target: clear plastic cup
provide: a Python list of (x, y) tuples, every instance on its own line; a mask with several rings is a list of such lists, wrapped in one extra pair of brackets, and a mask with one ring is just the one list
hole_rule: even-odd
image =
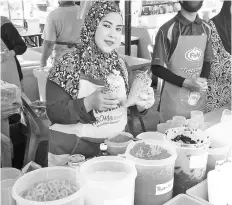
[(232, 113), (231, 110), (227, 109), (224, 109), (222, 113), (221, 120), (221, 122), (227, 121), (232, 117)]
[(191, 128), (199, 129), (200, 125), (199, 121), (195, 119), (187, 119), (186, 121), (186, 125)]
[(202, 129), (204, 125), (204, 113), (202, 111), (196, 110), (194, 110), (190, 112), (191, 118), (192, 119), (199, 121), (200, 125), (199, 126), (200, 129)]
[(174, 116), (172, 122), (172, 128), (185, 126), (186, 124), (186, 118), (182, 116)]
[(168, 129), (172, 128), (172, 125), (167, 123), (161, 123), (157, 125), (157, 131), (164, 134)]

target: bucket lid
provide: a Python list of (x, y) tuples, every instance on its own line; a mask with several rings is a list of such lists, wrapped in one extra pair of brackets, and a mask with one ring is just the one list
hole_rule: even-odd
[[(188, 127), (179, 127), (175, 128), (172, 128), (166, 131), (165, 134), (165, 139), (169, 141), (173, 144), (178, 148), (187, 149), (193, 149), (200, 148), (209, 147), (210, 143), (211, 143), (211, 139), (207, 133), (206, 132), (199, 129), (192, 128)], [(194, 141), (197, 144), (184, 143), (183, 141), (179, 140), (175, 142), (175, 141), (172, 140), (179, 136), (182, 137), (186, 137), (186, 139)]]
[[(163, 166), (169, 164), (174, 163), (177, 157), (177, 154), (175, 148), (172, 144), (167, 141), (157, 140), (139, 140), (141, 141), (134, 142), (128, 145), (128, 146), (125, 153), (125, 157), (128, 159), (132, 160), (135, 164), (139, 165), (148, 166)], [(162, 159), (153, 159), (151, 160), (147, 159), (142, 159), (132, 155), (131, 152), (134, 147), (139, 144), (144, 145), (150, 145), (150, 147), (162, 148), (163, 150), (167, 151), (167, 153), (171, 155), (166, 158)]]

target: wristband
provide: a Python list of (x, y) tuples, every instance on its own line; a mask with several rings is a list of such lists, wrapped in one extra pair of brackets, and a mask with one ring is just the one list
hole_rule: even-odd
[(148, 109), (146, 109), (140, 112), (139, 113), (139, 114), (144, 115), (148, 112)]

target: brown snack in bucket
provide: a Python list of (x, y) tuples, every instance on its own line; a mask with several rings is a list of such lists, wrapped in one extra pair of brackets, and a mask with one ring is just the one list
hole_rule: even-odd
[(116, 136), (108, 139), (108, 141), (118, 143), (129, 142), (127, 141), (133, 140), (131, 138), (125, 135), (121, 134), (120, 134)]

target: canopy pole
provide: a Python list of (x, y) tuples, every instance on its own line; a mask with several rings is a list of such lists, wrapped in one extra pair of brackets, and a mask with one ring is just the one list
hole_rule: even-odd
[(131, 0), (125, 0), (125, 55), (129, 55), (130, 57), (131, 53)]
[(9, 16), (10, 21), (11, 19), (11, 14), (9, 1), (7, 0), (8, 10)]

